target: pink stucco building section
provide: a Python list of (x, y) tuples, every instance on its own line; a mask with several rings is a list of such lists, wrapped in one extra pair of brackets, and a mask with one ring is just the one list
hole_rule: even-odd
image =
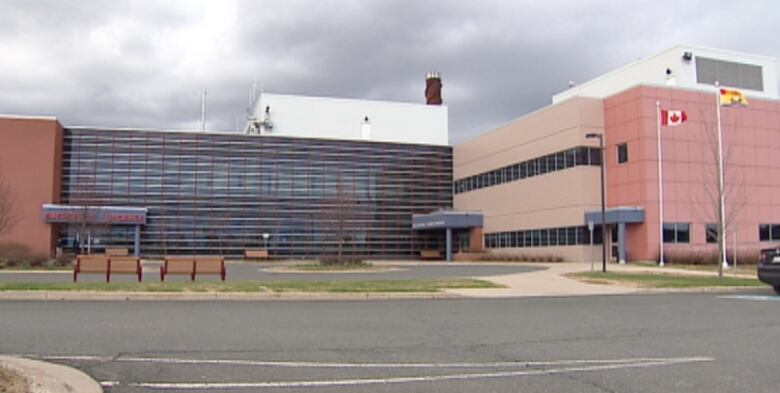
[[(716, 90), (711, 93), (680, 89), (640, 86), (604, 99), (604, 112), (607, 177), (607, 207), (638, 206), (645, 210), (645, 223), (627, 226), (628, 260), (658, 260), (660, 238), (656, 101), (660, 101), (662, 109), (687, 111), (688, 121), (677, 127), (662, 127), (664, 199), (664, 222), (690, 223), (691, 243), (683, 246), (665, 245), (666, 251), (681, 247), (688, 249), (714, 249), (717, 245), (706, 243), (706, 223), (717, 223), (717, 165)], [(727, 232), (728, 247), (732, 246), (733, 224), (737, 227), (738, 248), (740, 252), (767, 247), (774, 243), (759, 242), (759, 224), (780, 223), (780, 101), (751, 99), (748, 107), (722, 108), (722, 121), (724, 155), (726, 159), (727, 218), (731, 218)], [(628, 144), (628, 162), (620, 164), (617, 160), (617, 144)]]

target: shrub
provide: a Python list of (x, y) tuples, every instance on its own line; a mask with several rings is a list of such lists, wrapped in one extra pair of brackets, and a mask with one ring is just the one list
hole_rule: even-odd
[(368, 265), (363, 261), (363, 259), (357, 256), (343, 256), (339, 257), (335, 255), (327, 255), (319, 257), (319, 263), (324, 266), (364, 266)]
[(7, 263), (14, 263), (21, 262), (25, 260), (30, 257), (31, 249), (27, 246), (22, 244), (11, 242), (6, 242), (4, 243), (0, 243), (0, 260), (1, 260)]
[(29, 247), (18, 243), (7, 242), (0, 244), (0, 268), (45, 268), (71, 266), (73, 255), (64, 255), (54, 259), (47, 258), (48, 256), (32, 253)]
[[(718, 251), (717, 249), (714, 250), (669, 250), (665, 252), (665, 259), (666, 263), (671, 264), (702, 265), (717, 265), (719, 260)], [(738, 264), (757, 264), (759, 259), (759, 250), (739, 250), (737, 255), (738, 257)], [(733, 263), (733, 250), (727, 250), (727, 259), (729, 263)]]
[(563, 258), (559, 256), (548, 254), (549, 255), (541, 254), (537, 255), (525, 254), (489, 253), (483, 253), (479, 254), (474, 254), (474, 260), (479, 261), (509, 262), (564, 262)]

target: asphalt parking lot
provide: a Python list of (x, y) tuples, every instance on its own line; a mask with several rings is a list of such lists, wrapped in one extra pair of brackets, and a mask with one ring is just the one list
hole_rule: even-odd
[(319, 392), (536, 392), (776, 392), (780, 382), (777, 366), (780, 356), (775, 337), (780, 328), (780, 301), (771, 301), (770, 291), (758, 290), (754, 293), (636, 295), (473, 300), (210, 302), (44, 302), (32, 301), (0, 302), (0, 353), (32, 355), (77, 367), (102, 382), (107, 392), (167, 392), (171, 391), (222, 392), (294, 391)]
[[(480, 277), (527, 272), (542, 269), (542, 267), (526, 266), (507, 264), (502, 265), (476, 264), (448, 264), (444, 262), (433, 264), (421, 264), (401, 263), (392, 270), (380, 270), (368, 273), (346, 273), (342, 272), (330, 273), (318, 273), (314, 272), (298, 273), (288, 273), (272, 271), (282, 265), (275, 263), (242, 263), (228, 262), (227, 267), (227, 280), (234, 281), (259, 280), (264, 281), (311, 280), (391, 280), (462, 277)], [(43, 271), (33, 272), (4, 272), (0, 269), (0, 281), (49, 282), (67, 282), (72, 281), (72, 271), (47, 272)], [(159, 281), (159, 263), (149, 263), (144, 265), (143, 281)], [(83, 274), (79, 276), (79, 282), (100, 282), (105, 281), (105, 276), (98, 274)], [(112, 281), (121, 282), (136, 281), (135, 275), (112, 275)], [(166, 281), (180, 281), (189, 280), (188, 276), (179, 275), (166, 277)], [(199, 276), (197, 280), (218, 280), (218, 276)]]

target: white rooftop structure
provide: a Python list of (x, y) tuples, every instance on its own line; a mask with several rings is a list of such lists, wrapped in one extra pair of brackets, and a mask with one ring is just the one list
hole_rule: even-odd
[(590, 97), (602, 99), (638, 85), (664, 86), (706, 91), (714, 91), (714, 84), (717, 80), (721, 86), (740, 89), (750, 97), (778, 99), (778, 84), (776, 62), (774, 58), (750, 54), (690, 46), (676, 46), (647, 58), (637, 60), (613, 71), (581, 84), (572, 87), (554, 96), (552, 100), (554, 104), (575, 96)]
[(333, 139), (357, 140), (436, 145), (448, 145), (448, 113), (447, 106), (363, 100), (260, 93), (244, 132), (251, 134)]

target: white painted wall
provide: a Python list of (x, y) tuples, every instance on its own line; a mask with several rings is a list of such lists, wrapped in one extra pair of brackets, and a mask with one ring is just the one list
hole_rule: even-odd
[[(255, 109), (255, 116), (263, 121), (266, 106), (270, 106), (270, 116), (273, 126), (267, 135), (336, 139), (359, 140), (438, 145), (448, 145), (448, 112), (446, 106), (332, 98), (271, 94), (263, 93)], [(364, 126), (365, 117), (369, 118), (370, 129)]]
[[(749, 98), (754, 97), (772, 99), (778, 99), (778, 84), (776, 62), (774, 58), (756, 55), (732, 52), (720, 50), (687, 46), (676, 46), (653, 56), (641, 59), (553, 96), (553, 104), (560, 102), (575, 96), (591, 97), (603, 99), (638, 85), (674, 86), (684, 88), (707, 91), (714, 91), (714, 86), (706, 84), (697, 84), (696, 79), (696, 60), (698, 56), (708, 58), (761, 66), (763, 73), (764, 91), (741, 89)], [(689, 62), (683, 60), (682, 56), (685, 51), (693, 52), (693, 60)], [(673, 71), (673, 81), (668, 80), (666, 76), (667, 67)]]

